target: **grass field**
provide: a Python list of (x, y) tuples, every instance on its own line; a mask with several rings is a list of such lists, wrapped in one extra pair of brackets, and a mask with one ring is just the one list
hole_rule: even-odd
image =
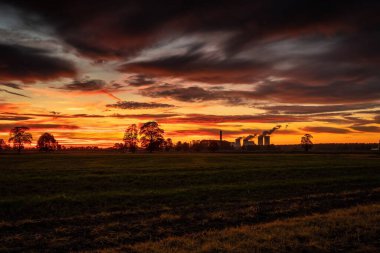
[(216, 154), (153, 154), (74, 153), (70, 154), (0, 154), (0, 251), (50, 251), (177, 252), (321, 252), (329, 251), (380, 252), (380, 242), (377, 235), (380, 231), (380, 156), (367, 154), (358, 155)]

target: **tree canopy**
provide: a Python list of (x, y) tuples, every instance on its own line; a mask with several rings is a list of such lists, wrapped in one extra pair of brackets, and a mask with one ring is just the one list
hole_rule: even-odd
[(303, 147), (306, 152), (310, 149), (312, 148), (313, 144), (314, 143), (310, 140), (314, 137), (310, 134), (305, 134), (301, 139), (301, 146)]
[(42, 151), (52, 151), (57, 149), (58, 147), (58, 143), (55, 139), (53, 135), (49, 133), (43, 133), (39, 138), (37, 142), (37, 148)]
[(6, 147), (6, 142), (2, 139), (0, 139), (0, 150), (4, 150)]
[(138, 132), (139, 132), (137, 127), (136, 124), (131, 124), (125, 131), (123, 140), (125, 144), (125, 148), (126, 148), (131, 152), (136, 152), (137, 148), (138, 140)]
[(29, 129), (28, 127), (20, 126), (18, 127), (14, 127), (10, 132), (10, 136), (8, 141), (11, 143), (13, 143), (13, 148), (17, 150), (19, 153), (24, 148), (24, 144), (31, 144), (32, 140), (33, 139), (31, 134), (27, 132)]
[(159, 150), (159, 148), (162, 144), (164, 141), (163, 133), (164, 135), (164, 130), (160, 128), (157, 122), (151, 121), (143, 124), (140, 128), (140, 133), (141, 137), (140, 140), (142, 147), (144, 147), (147, 151), (152, 152), (156, 150)]

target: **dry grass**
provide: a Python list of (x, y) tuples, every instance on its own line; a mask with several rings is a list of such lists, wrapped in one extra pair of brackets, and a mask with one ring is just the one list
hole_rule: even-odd
[[(170, 237), (160, 241), (137, 244), (132, 247), (120, 248), (113, 251), (154, 252), (158, 253), (165, 252), (282, 252), (379, 252), (380, 246), (380, 204), (360, 206), (347, 209), (335, 210), (325, 214), (316, 214), (300, 218), (294, 218), (286, 220), (279, 220), (255, 226), (244, 226), (216, 231), (211, 231), (178, 237)], [(106, 250), (107, 253), (112, 250)]]

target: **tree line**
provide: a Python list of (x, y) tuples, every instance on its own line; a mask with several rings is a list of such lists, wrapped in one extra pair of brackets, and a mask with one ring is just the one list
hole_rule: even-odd
[[(16, 150), (19, 154), (24, 148), (24, 144), (31, 144), (33, 139), (32, 134), (28, 132), (30, 128), (23, 126), (18, 126), (10, 129), (10, 135), (8, 141), (9, 145), (2, 139), (0, 139), (0, 150), (10, 149), (10, 144), (12, 144), (14, 150)], [(39, 138), (37, 142), (37, 149), (44, 151), (50, 151), (57, 150), (61, 147), (55, 139), (53, 135), (49, 133), (43, 133)]]
[(152, 152), (161, 149), (171, 149), (173, 145), (171, 138), (164, 139), (164, 130), (159, 126), (157, 122), (151, 121), (143, 124), (138, 128), (136, 124), (131, 124), (125, 131), (123, 139), (124, 143), (117, 143), (114, 147), (121, 150), (127, 150), (131, 152), (135, 152), (138, 148), (138, 144), (140, 143), (141, 147), (145, 149), (150, 152)]
[[(151, 121), (149, 122), (143, 123), (139, 129), (136, 124), (130, 125), (125, 131), (123, 139), (124, 143), (118, 143), (113, 146), (120, 150), (127, 150), (131, 152), (136, 152), (139, 145), (143, 148), (150, 152), (163, 149), (168, 151), (174, 148), (171, 138), (164, 139), (164, 130), (159, 126), (157, 122)], [(30, 128), (23, 126), (18, 126), (11, 129), (9, 135), (8, 144), (2, 139), (0, 139), (0, 150), (10, 149), (12, 144), (13, 149), (20, 153), (24, 148), (24, 144), (31, 144), (33, 139), (32, 134), (28, 132)], [(39, 138), (37, 142), (36, 148), (41, 151), (49, 151), (60, 150), (62, 147), (51, 133), (43, 133)]]
[[(164, 131), (156, 121), (150, 121), (143, 124), (139, 127), (135, 124), (132, 124), (127, 127), (124, 133), (123, 142), (114, 144), (113, 149), (135, 153), (140, 148), (144, 149), (149, 152), (160, 151), (192, 151), (199, 152), (204, 151), (215, 152), (221, 149), (224, 150), (228, 150), (233, 149), (229, 142), (224, 141), (210, 140), (193, 141), (190, 143), (178, 141), (174, 146), (171, 138), (164, 139)], [(18, 126), (11, 129), (8, 141), (9, 145), (2, 139), (0, 139), (0, 150), (9, 149), (11, 143), (13, 147), (19, 153), (23, 150), (25, 144), (31, 144), (33, 139), (32, 134), (28, 132), (30, 128), (23, 126)], [(46, 152), (63, 149), (63, 148), (54, 137), (51, 133), (43, 133), (38, 139), (36, 147), (38, 150)], [(305, 134), (301, 139), (301, 145), (306, 152), (312, 148), (313, 144), (311, 140), (314, 137), (309, 134)]]

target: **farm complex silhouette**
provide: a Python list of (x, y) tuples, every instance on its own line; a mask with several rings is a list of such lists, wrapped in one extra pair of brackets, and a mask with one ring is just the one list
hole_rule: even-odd
[[(150, 121), (143, 124), (139, 127), (135, 124), (129, 125), (125, 130), (122, 142), (116, 143), (111, 147), (106, 149), (133, 153), (144, 150), (150, 152), (159, 151), (168, 152), (172, 151), (193, 152), (234, 152), (239, 151), (243, 152), (256, 151), (279, 151), (283, 150), (288, 151), (301, 149), (306, 152), (312, 149), (314, 145), (312, 141), (313, 136), (307, 133), (302, 136), (299, 145), (284, 145), (276, 146), (271, 143), (271, 136), (283, 125), (277, 125), (271, 129), (262, 131), (261, 133), (254, 133), (244, 137), (237, 137), (234, 142), (230, 142), (223, 139), (223, 130), (219, 131), (219, 140), (213, 139), (193, 140), (189, 142), (185, 142), (179, 141), (174, 144), (171, 138), (164, 138), (164, 131), (156, 121)], [(18, 126), (11, 129), (8, 141), (0, 138), (0, 151), (9, 151), (13, 149), (19, 153), (28, 145), (32, 144), (33, 136), (27, 131), (31, 130), (25, 126)], [(38, 150), (42, 152), (46, 152), (68, 150), (101, 150), (97, 146), (77, 147), (68, 147), (60, 145), (53, 135), (53, 134), (45, 132), (40, 136), (34, 148), (29, 146), (29, 150)], [(322, 150), (337, 151), (380, 151), (380, 140), (378, 144), (357, 144), (353, 143), (341, 144), (317, 144)], [(257, 144), (254, 140), (257, 136)]]

